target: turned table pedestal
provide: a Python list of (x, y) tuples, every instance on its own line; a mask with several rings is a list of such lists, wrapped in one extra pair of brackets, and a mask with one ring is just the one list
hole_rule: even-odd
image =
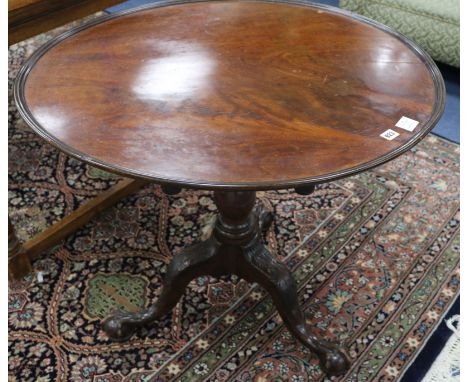
[(274, 221), (272, 215), (260, 206), (255, 207), (255, 191), (292, 188), (302, 195), (312, 193), (315, 185), (352, 175), (389, 161), (411, 148), (431, 130), (442, 115), (445, 93), (442, 77), (431, 58), (408, 39), (380, 24), (335, 8), (296, 1), (166, 1), (146, 7), (108, 16), (69, 31), (53, 40), (37, 51), (20, 71), (15, 86), (15, 98), (21, 114), (30, 127), (50, 143), (72, 156), (108, 171), (161, 184), (165, 193), (177, 193), (181, 188), (212, 189), (219, 214), (211, 238), (176, 254), (168, 268), (161, 294), (153, 305), (138, 313), (118, 312), (103, 321), (103, 328), (111, 339), (126, 341), (140, 325), (147, 325), (160, 318), (175, 306), (190, 281), (202, 275), (236, 274), (250, 282), (256, 282), (269, 292), (286, 326), (296, 338), (317, 355), (325, 372), (331, 375), (343, 374), (351, 366), (344, 346), (332, 344), (314, 334), (314, 329), (307, 326), (298, 301), (296, 285), (291, 272), (264, 247), (260, 234)]

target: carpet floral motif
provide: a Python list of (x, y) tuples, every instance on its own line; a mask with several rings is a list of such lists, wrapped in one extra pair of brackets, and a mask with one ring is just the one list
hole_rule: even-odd
[(85, 310), (84, 314), (90, 319), (96, 318), (101, 319), (105, 318), (117, 309), (125, 310), (135, 312), (145, 307), (145, 300), (147, 288), (147, 281), (141, 277), (136, 275), (114, 274), (108, 274), (96, 273), (87, 283), (87, 288), (84, 294), (86, 299), (83, 303)]
[[(17, 381), (161, 382), (174, 381), (295, 381), (328, 381), (318, 366), (318, 360), (288, 333), (265, 290), (235, 277), (201, 277), (190, 283), (176, 308), (156, 323), (138, 331), (130, 340), (122, 343), (111, 342), (100, 329), (98, 321), (114, 308), (136, 310), (157, 300), (168, 263), (182, 248), (209, 235), (216, 210), (210, 192), (186, 190), (175, 196), (166, 196), (157, 185), (149, 185), (110, 208), (63, 242), (34, 260), (34, 268), (43, 272), (45, 281), (40, 282), (32, 275), (9, 287), (9, 376)], [(459, 293), (459, 147), (431, 135), (408, 153), (376, 169), (347, 179), (320, 185), (311, 196), (300, 196), (291, 190), (259, 192), (257, 201), (276, 213), (274, 224), (264, 238), (269, 250), (290, 268), (297, 282), (301, 304), (314, 331), (335, 341), (344, 342), (350, 351), (352, 366), (347, 374), (334, 381), (395, 381), (399, 379)], [(28, 129), (11, 102), (9, 112), (9, 211), (21, 239), (25, 240), (61, 218), (86, 201), (115, 184), (120, 178), (92, 168), (64, 155), (45, 143)], [(24, 58), (57, 32), (52, 32), (10, 47), (10, 84)]]

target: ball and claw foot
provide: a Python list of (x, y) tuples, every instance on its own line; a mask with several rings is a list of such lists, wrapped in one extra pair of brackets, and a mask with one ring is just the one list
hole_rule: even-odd
[(103, 330), (111, 340), (117, 341), (121, 342), (130, 339), (137, 329), (138, 325), (129, 320), (129, 313), (122, 311), (117, 311), (107, 318), (102, 322), (101, 326)]
[(320, 355), (319, 354), (320, 365), (322, 369), (327, 375), (332, 376), (338, 376), (344, 374), (350, 367), (350, 362), (347, 356), (340, 350), (334, 346), (331, 346), (330, 350), (328, 350)]

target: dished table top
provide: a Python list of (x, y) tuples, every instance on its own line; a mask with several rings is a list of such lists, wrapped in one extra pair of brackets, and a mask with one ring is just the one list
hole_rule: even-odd
[[(258, 189), (281, 188), (335, 179), (374, 167), (401, 154), (419, 141), (436, 123), (443, 112), (445, 91), (440, 73), (431, 59), (413, 43), (382, 25), (335, 8), (288, 2), (244, 1), (167, 2), (111, 16), (65, 33), (36, 52), (20, 72), (15, 87), (15, 95), (20, 112), (30, 126), (43, 137), (67, 153), (107, 170), (130, 176), (147, 178), (155, 181), (211, 189)], [(394, 126), (404, 116), (420, 122), (413, 132)], [(390, 128), (400, 134), (390, 141), (380, 136)]]

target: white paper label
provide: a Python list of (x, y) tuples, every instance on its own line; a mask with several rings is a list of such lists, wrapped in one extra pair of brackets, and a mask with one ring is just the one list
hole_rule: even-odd
[(396, 124), (395, 126), (411, 132), (414, 130), (419, 123), (418, 121), (402, 116), (400, 119)]
[(398, 136), (401, 135), (395, 131), (389, 129), (380, 135), (380, 136), (388, 140), (392, 140)]

